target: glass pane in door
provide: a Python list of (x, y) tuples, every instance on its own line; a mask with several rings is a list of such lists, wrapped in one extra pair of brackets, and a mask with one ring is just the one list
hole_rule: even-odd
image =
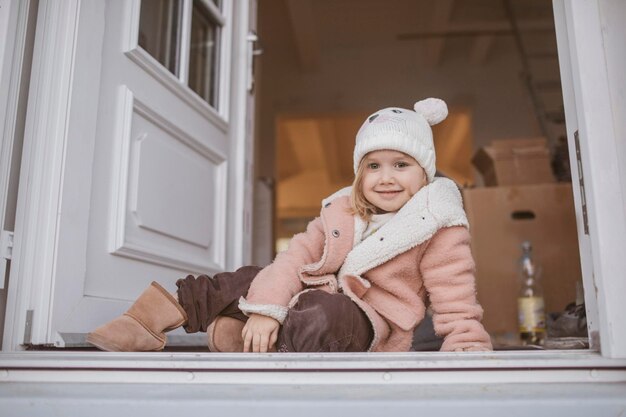
[(217, 56), (219, 28), (202, 2), (198, 0), (194, 0), (193, 5), (191, 28), (190, 57), (189, 64), (189, 86), (199, 95), (210, 104), (215, 107), (217, 100), (217, 93), (216, 89), (217, 81)]
[(156, 59), (171, 72), (177, 76), (179, 75), (179, 43), (182, 15), (181, 11), (183, 0), (145, 0), (141, 2), (139, 33), (138, 42), (140, 46)]

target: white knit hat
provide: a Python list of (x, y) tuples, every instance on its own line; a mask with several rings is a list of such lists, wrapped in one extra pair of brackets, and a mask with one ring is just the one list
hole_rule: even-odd
[(431, 126), (441, 122), (448, 116), (447, 104), (442, 100), (437, 98), (428, 98), (417, 102), (414, 106), (415, 111), (399, 108), (385, 108), (369, 116), (357, 133), (354, 154), (354, 170), (356, 174), (361, 159), (368, 153), (377, 150), (396, 150), (407, 154), (415, 159), (425, 171), (429, 182), (432, 182), (436, 171), (435, 163), (436, 159)]

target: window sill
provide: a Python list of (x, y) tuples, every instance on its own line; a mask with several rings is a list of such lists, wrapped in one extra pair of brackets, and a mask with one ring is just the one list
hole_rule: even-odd
[(146, 411), (148, 406), (156, 406), (161, 415), (164, 409), (179, 410), (192, 405), (225, 406), (223, 415), (242, 415), (249, 405), (266, 410), (279, 408), (287, 415), (293, 415), (293, 411), (328, 406), (349, 410), (365, 406), (375, 415), (387, 413), (390, 406), (401, 407), (404, 412), (413, 414), (416, 408), (430, 407), (438, 415), (457, 416), (459, 406), (467, 407), (466, 415), (484, 415), (485, 410), (492, 410), (494, 415), (502, 415), (513, 404), (525, 404), (541, 415), (554, 415), (555, 411), (571, 410), (568, 415), (615, 415), (626, 406), (626, 359), (609, 359), (589, 351), (509, 351), (503, 352), (479, 353), (311, 354), (227, 354), (162, 352), (156, 353), (51, 352), (0, 353), (0, 409), (29, 410), (29, 415), (48, 415), (51, 404), (76, 411), (76, 404), (107, 403), (101, 415), (110, 415), (134, 407)]
[(75, 351), (53, 352), (31, 351), (12, 353), (0, 353), (0, 369), (83, 370), (128, 370), (226, 371), (363, 371), (432, 371), (489, 370), (602, 369), (621, 369), (626, 371), (626, 359), (613, 359), (602, 357), (599, 353), (587, 350), (549, 351), (533, 351), (460, 352), (456, 353), (434, 352), (382, 353), (273, 353), (263, 354), (188, 352), (147, 352), (143, 353), (79, 352)]
[(275, 417), (301, 415), (345, 416), (416, 415), (459, 416), (459, 410), (465, 416), (524, 414), (539, 416), (586, 416), (619, 415), (626, 406), (626, 361), (605, 359), (594, 353), (582, 352), (526, 352), (447, 354), (436, 353), (420, 354), (365, 355), (327, 354), (320, 355), (288, 354), (275, 355), (184, 353), (123, 354), (115, 353), (47, 353), (35, 352), (0, 354), (0, 409), (12, 415), (48, 416), (53, 409), (60, 415), (91, 416), (130, 415), (192, 415), (201, 413), (215, 415), (271, 415)]

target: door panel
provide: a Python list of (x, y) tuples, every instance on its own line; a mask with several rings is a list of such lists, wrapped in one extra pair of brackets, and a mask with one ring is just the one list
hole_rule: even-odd
[(119, 166), (124, 168), (117, 173), (121, 184), (113, 190), (112, 200), (118, 202), (112, 213), (113, 230), (120, 231), (114, 236), (111, 254), (149, 261), (189, 271), (219, 270), (225, 268), (223, 246), (214, 244), (224, 240), (227, 167), (225, 151), (191, 136), (175, 125), (172, 120), (156, 113), (143, 103), (132, 98), (132, 93), (126, 90), (126, 101), (132, 101), (132, 105), (123, 106), (128, 108), (127, 118), (130, 126), (121, 136), (122, 148), (127, 160)]
[[(205, 102), (206, 112), (198, 112), (189, 103), (196, 93), (158, 62), (150, 72), (130, 58), (127, 53), (141, 47), (125, 41), (135, 38), (138, 25), (137, 2), (111, 0), (107, 2), (99, 109), (117, 109), (117, 112), (99, 111), (92, 188), (92, 207), (89, 225), (88, 267), (85, 282), (85, 296), (132, 301), (151, 280), (157, 280), (173, 292), (175, 280), (189, 273), (214, 273), (225, 269), (226, 188), (228, 159), (228, 135), (222, 124), (217, 125), (205, 113), (217, 113)], [(170, 84), (177, 85), (178, 94), (173, 94)], [(169, 84), (161, 81), (170, 78)]]

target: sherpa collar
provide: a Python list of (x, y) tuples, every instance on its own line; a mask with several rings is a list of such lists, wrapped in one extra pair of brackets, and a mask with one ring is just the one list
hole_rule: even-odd
[[(376, 232), (358, 244), (362, 234), (366, 227), (366, 223), (359, 216), (355, 216), (355, 245), (346, 258), (338, 274), (339, 279), (347, 274), (359, 277), (364, 273), (407, 251), (431, 238), (438, 230), (445, 227), (458, 226), (469, 227), (465, 212), (463, 208), (461, 195), (455, 183), (447, 178), (436, 178), (433, 182), (419, 190), (398, 212), (394, 217)], [(351, 187), (347, 187), (335, 193), (323, 201), (323, 205), (337, 198), (351, 195)]]

